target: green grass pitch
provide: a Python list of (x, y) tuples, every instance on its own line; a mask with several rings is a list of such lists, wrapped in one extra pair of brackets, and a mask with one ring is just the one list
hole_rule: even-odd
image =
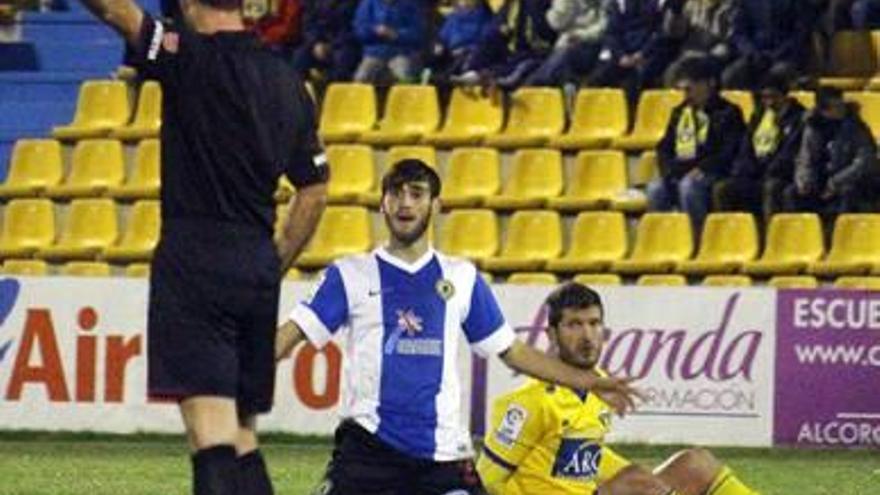
[[(189, 494), (189, 465), (183, 440), (175, 437), (139, 436), (99, 436), (0, 432), (0, 495), (90, 495)], [(798, 451), (787, 449), (739, 449), (712, 449), (716, 454), (736, 470), (742, 479), (766, 495), (880, 495), (880, 451)], [(330, 451), (329, 440), (273, 435), (264, 440), (264, 449), (277, 493), (281, 495), (307, 495), (322, 473)], [(645, 465), (653, 466), (675, 451), (676, 447), (623, 445), (616, 447), (619, 452)]]

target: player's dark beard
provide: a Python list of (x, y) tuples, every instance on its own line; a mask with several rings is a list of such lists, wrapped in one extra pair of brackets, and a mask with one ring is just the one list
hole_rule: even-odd
[(391, 216), (387, 214), (385, 216), (385, 222), (391, 234), (397, 242), (405, 246), (411, 245), (420, 239), (430, 225), (432, 217), (432, 211), (429, 209), (424, 219), (409, 233), (399, 232), (395, 230), (391, 220)]

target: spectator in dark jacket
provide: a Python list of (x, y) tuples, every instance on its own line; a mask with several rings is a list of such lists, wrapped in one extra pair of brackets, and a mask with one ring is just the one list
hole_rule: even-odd
[(872, 207), (877, 198), (878, 188), (878, 166), (875, 141), (869, 128), (859, 115), (857, 107), (845, 103), (841, 90), (834, 88), (821, 88), (817, 93), (817, 109), (808, 116), (799, 154), (796, 159), (794, 183), (785, 190), (785, 206), (788, 211), (811, 211), (819, 213), (829, 221), (838, 213), (863, 211)]
[(360, 46), (354, 34), (352, 23), (357, 4), (356, 0), (308, 0), (305, 5), (304, 27), (302, 44), (294, 56), (294, 63), (298, 70), (306, 76), (310, 70), (316, 69), (322, 71), (326, 80), (330, 82), (350, 80), (360, 60)]
[(685, 3), (682, 14), (673, 20), (673, 36), (680, 42), (679, 53), (676, 59), (666, 71), (664, 78), (667, 86), (673, 86), (679, 66), (686, 60), (697, 57), (709, 57), (721, 69), (731, 62), (735, 54), (731, 41), (733, 30), (733, 24), (737, 4), (736, 0), (690, 0)]
[(814, 23), (811, 14), (811, 9), (801, 0), (739, 0), (740, 6), (736, 13), (734, 22), (733, 41), (739, 58), (725, 70), (722, 80), (725, 87), (734, 88), (752, 88), (768, 72), (779, 74), (791, 78), (798, 74), (806, 63), (808, 56), (810, 33)]
[(437, 81), (446, 81), (452, 75), (462, 72), (468, 59), (473, 53), (482, 37), (483, 33), (492, 20), (492, 12), (485, 0), (456, 0), (453, 11), (447, 15), (439, 31), (433, 50), (433, 57), (430, 65)]
[(761, 104), (750, 120), (748, 134), (743, 138), (729, 179), (721, 180), (715, 187), (715, 208), (722, 211), (750, 211), (766, 221), (774, 214), (783, 209), (782, 199), (784, 189), (793, 183), (795, 159), (803, 137), (805, 108), (794, 98), (787, 96), (789, 85), (787, 79), (769, 74), (759, 87)]
[(693, 59), (682, 65), (677, 86), (685, 92), (686, 101), (674, 109), (664, 135), (657, 147), (658, 162), (661, 175), (647, 186), (649, 209), (662, 211), (678, 208), (690, 214), (695, 236), (698, 235), (711, 204), (713, 185), (719, 180), (727, 177), (739, 144), (746, 129), (740, 108), (719, 95), (717, 72), (713, 64), (705, 59)]
[[(426, 45), (427, 30), (425, 8), (421, 0), (361, 0), (356, 11), (354, 22), (354, 31), (363, 48), (363, 58), (355, 73), (355, 81), (381, 84), (386, 82), (412, 82), (416, 80), (420, 71), (420, 56)], [(392, 76), (389, 81), (388, 72)]]
[(851, 16), (853, 28), (859, 30), (874, 30), (880, 28), (880, 0), (857, 0), (852, 4), (851, 11)]

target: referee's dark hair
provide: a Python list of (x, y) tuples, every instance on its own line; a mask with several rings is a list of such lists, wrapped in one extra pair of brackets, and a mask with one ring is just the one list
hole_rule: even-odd
[(404, 184), (416, 182), (428, 182), (432, 199), (439, 197), (441, 190), (441, 181), (437, 172), (423, 161), (418, 159), (411, 158), (399, 161), (393, 165), (383, 178), (382, 183), (382, 193), (383, 197), (390, 191), (398, 191)]
[(548, 319), (549, 326), (557, 328), (562, 319), (564, 309), (586, 309), (593, 306), (598, 306), (604, 316), (604, 311), (601, 298), (597, 292), (590, 288), (582, 284), (574, 282), (569, 282), (562, 285), (552, 292), (547, 298), (545, 303), (549, 310)]

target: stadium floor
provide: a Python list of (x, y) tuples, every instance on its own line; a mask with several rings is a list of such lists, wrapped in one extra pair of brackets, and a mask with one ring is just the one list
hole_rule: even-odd
[[(183, 455), (185, 447), (180, 438), (148, 436), (92, 436), (76, 434), (0, 433), (0, 495), (94, 495), (189, 494), (189, 466)], [(787, 449), (738, 449), (712, 449), (715, 453), (735, 469), (742, 479), (766, 495), (880, 495), (880, 451), (798, 451)], [(307, 495), (322, 473), (329, 454), (330, 445), (328, 439), (270, 436), (264, 448), (278, 495)], [(654, 465), (677, 449), (672, 446), (617, 445), (618, 451), (645, 465)]]

